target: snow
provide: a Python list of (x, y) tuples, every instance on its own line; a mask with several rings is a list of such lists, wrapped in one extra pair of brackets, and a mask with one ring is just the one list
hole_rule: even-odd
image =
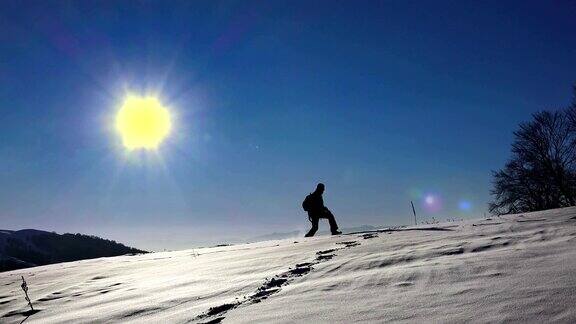
[[(220, 321), (234, 323), (273, 322), (511, 322), (576, 322), (576, 207), (519, 215), (509, 215), (490, 219), (436, 224), (335, 236), (279, 240), (231, 246), (96, 259), (64, 263), (0, 273), (0, 323), (7, 323), (69, 323), (96, 322), (141, 323), (178, 323)], [(38, 312), (27, 317), (21, 313), (29, 310), (20, 287), (22, 274), (26, 278), (33, 303)]]

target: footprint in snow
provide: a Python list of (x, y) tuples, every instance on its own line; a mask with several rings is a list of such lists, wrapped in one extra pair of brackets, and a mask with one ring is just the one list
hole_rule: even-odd
[(325, 254), (321, 255), (318, 255), (316, 259), (318, 261), (327, 261), (332, 259), (335, 255), (336, 254)]
[(218, 316), (218, 317), (203, 323), (205, 324), (212, 323), (220, 323), (225, 317), (223, 315), (227, 312), (245, 303), (258, 303), (272, 295), (280, 291), (282, 286), (289, 284), (291, 280), (307, 274), (313, 269), (313, 265), (332, 259), (336, 255), (333, 253), (338, 250), (353, 247), (361, 244), (356, 241), (337, 242), (336, 244), (343, 245), (345, 246), (341, 248), (324, 250), (316, 252), (317, 258), (316, 256), (315, 262), (308, 262), (296, 264), (295, 268), (291, 268), (287, 271), (265, 281), (263, 285), (258, 288), (253, 294), (244, 297), (240, 302), (238, 297), (236, 303), (228, 303), (209, 308), (207, 312), (196, 317), (197, 320), (203, 320), (211, 317)]
[(361, 244), (356, 241), (346, 241), (342, 242), (339, 242), (335, 244), (344, 245), (346, 249), (347, 248), (348, 248), (360, 245)]

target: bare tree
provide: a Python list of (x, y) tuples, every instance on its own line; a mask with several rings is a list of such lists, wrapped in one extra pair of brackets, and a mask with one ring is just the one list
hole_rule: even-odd
[(567, 110), (567, 117), (569, 121), (570, 125), (570, 129), (572, 132), (576, 132), (576, 85), (574, 85), (573, 90), (573, 97), (572, 102), (570, 106)]
[(514, 132), (515, 139), (512, 145), (512, 157), (501, 170), (493, 172), (493, 188), (491, 193), (495, 199), (489, 206), (491, 212), (497, 214), (525, 212), (570, 206), (574, 206), (576, 202), (576, 101), (568, 110), (552, 112), (545, 111), (534, 114), (532, 121), (520, 124), (519, 129)]

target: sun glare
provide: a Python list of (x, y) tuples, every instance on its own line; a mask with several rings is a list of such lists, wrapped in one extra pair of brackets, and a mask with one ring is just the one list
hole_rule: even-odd
[(129, 150), (138, 149), (156, 149), (163, 140), (169, 135), (172, 126), (171, 121), (170, 114), (167, 108), (163, 107), (159, 100), (153, 97), (145, 97), (129, 96), (125, 101), (116, 116), (116, 128), (122, 138), (123, 145)]

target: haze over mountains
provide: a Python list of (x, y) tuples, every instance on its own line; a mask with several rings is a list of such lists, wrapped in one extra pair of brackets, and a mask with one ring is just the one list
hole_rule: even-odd
[[(249, 239), (245, 240), (245, 242), (256, 242), (270, 240), (275, 240), (293, 238), (300, 238), (304, 236), (305, 232), (297, 230), (293, 231), (285, 232), (277, 232), (256, 236)], [(380, 227), (369, 225), (363, 225), (354, 227), (344, 228), (340, 229), (344, 233), (357, 232), (364, 231), (375, 230), (382, 227)], [(326, 230), (320, 230), (316, 235), (325, 235), (331, 233)]]
[[(147, 251), (126, 246), (113, 240), (103, 239), (96, 236), (79, 234), (71, 234), (67, 233), (61, 235), (51, 232), (33, 229), (15, 230), (0, 230), (0, 272), (49, 264), (102, 257), (106, 257), (137, 253), (144, 253)], [(296, 230), (287, 232), (277, 232), (255, 236), (247, 239), (230, 239), (208, 245), (208, 246), (238, 244), (291, 238), (296, 239), (300, 238), (305, 234), (301, 231)], [(378, 228), (370, 224), (342, 229), (344, 233), (374, 230)], [(325, 231), (319, 231), (319, 235), (329, 234)], [(188, 247), (195, 247), (195, 244)]]

